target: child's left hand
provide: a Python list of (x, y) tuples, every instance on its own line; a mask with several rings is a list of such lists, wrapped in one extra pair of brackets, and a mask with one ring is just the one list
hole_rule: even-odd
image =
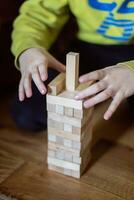
[[(80, 92), (76, 95), (75, 99), (80, 100), (84, 100), (84, 106), (85, 108), (89, 108), (112, 97), (112, 101), (108, 109), (104, 115), (104, 120), (108, 120), (116, 110), (120, 103), (126, 98), (134, 94), (134, 71), (133, 71), (123, 64), (120, 64), (113, 66), (92, 72), (84, 75), (79, 78), (79, 82), (82, 83), (94, 80), (97, 81), (97, 80), (99, 81), (95, 83), (86, 89)], [(90, 96), (95, 95), (92, 97)]]

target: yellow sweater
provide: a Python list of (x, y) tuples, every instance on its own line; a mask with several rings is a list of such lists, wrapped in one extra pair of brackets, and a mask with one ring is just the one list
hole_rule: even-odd
[[(69, 18), (69, 11), (71, 11), (76, 18), (79, 28), (77, 35), (78, 39), (88, 42), (98, 44), (114, 45), (123, 44), (121, 45), (129, 44), (133, 42), (134, 32), (134, 1), (130, 0), (115, 0), (117, 1), (107, 0), (27, 0), (22, 6), (20, 10), (20, 14), (17, 18), (14, 23), (14, 29), (12, 35), (13, 42), (12, 45), (12, 51), (16, 58), (25, 50), (32, 47), (43, 47), (49, 49), (53, 43), (56, 39), (60, 31)], [(126, 62), (130, 68), (134, 69), (134, 61)]]

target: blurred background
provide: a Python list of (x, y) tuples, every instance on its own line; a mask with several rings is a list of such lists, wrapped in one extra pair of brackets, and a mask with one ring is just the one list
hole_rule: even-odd
[(4, 92), (6, 88), (6, 90), (10, 90), (15, 89), (16, 86), (17, 88), (17, 84), (19, 79), (19, 72), (15, 69), (14, 64), (14, 59), (12, 55), (10, 50), (11, 42), (11, 37), (12, 25), (13, 21), (16, 17), (18, 14), (18, 10), (21, 4), (24, 0), (1, 0), (0, 3), (0, 90)]

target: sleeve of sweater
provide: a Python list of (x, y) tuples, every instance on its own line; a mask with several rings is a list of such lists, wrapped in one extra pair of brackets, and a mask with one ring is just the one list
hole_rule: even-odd
[(20, 10), (20, 14), (16, 19), (13, 24), (12, 40), (12, 44), (11, 49), (15, 57), (16, 62), (18, 57), (24, 50), (25, 50), (29, 48), (42, 48), (49, 49), (53, 43), (56, 39), (59, 33), (63, 26), (67, 21), (69, 17), (69, 10), (67, 2), (67, 0), (28, 0), (21, 6)]

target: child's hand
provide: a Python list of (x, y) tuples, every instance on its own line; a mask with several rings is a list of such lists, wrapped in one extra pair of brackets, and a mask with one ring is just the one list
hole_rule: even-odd
[(21, 74), (21, 79), (19, 85), (19, 100), (22, 101), (25, 99), (25, 96), (29, 98), (30, 97), (32, 96), (32, 92), (31, 81), (33, 80), (34, 82), (41, 94), (45, 94), (47, 90), (45, 85), (44, 82), (45, 81), (47, 80), (48, 76), (47, 68), (50, 67), (62, 72), (66, 71), (65, 70), (65, 66), (54, 58), (53, 56), (43, 49), (34, 48), (30, 48), (22, 53), (19, 58), (19, 62)]
[[(133, 71), (124, 65), (122, 64), (118, 64), (118, 65), (110, 67), (104, 68), (105, 69), (95, 71), (84, 75), (79, 78), (80, 83), (83, 83), (92, 80), (98, 80), (98, 81), (88, 88), (78, 93), (75, 98), (78, 100), (85, 99), (84, 102), (84, 106), (85, 108), (89, 108), (112, 97), (113, 99), (108, 109), (104, 115), (104, 119), (107, 120), (110, 118), (117, 108), (122, 101), (124, 99), (134, 94), (134, 71)], [(95, 96), (91, 97), (89, 97), (93, 95)]]

